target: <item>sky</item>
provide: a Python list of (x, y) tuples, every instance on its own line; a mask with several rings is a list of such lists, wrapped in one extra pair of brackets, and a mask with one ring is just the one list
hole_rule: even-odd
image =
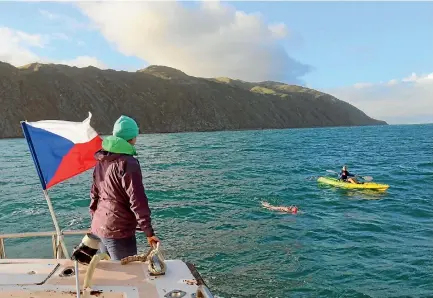
[(384, 120), (391, 124), (433, 123), (433, 2), (249, 2), (243, 1), (145, 2), (141, 1), (125, 2), (0, 2), (0, 60), (18, 67), (34, 62), (63, 64), (80, 67), (93, 66), (104, 69), (135, 71), (153, 64), (174, 67), (190, 75), (202, 77), (227, 77), (249, 81), (261, 81), (270, 80), (300, 85), (326, 92), (352, 104), (374, 118)]

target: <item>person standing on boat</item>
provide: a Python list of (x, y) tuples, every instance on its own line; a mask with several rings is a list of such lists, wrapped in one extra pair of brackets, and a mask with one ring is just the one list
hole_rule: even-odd
[(92, 218), (91, 231), (101, 239), (100, 251), (109, 254), (112, 260), (119, 260), (125, 257), (137, 254), (136, 231), (137, 225), (146, 236), (148, 243), (152, 246), (160, 241), (154, 232), (151, 222), (151, 213), (142, 180), (142, 174), (139, 162), (134, 156), (136, 152), (135, 145), (139, 131), (138, 124), (131, 118), (123, 115), (114, 123), (113, 135), (105, 138), (102, 144), (102, 149), (94, 154), (97, 161), (93, 175), (93, 183), (91, 189), (91, 195), (90, 213)]
[(346, 165), (344, 165), (340, 173), (340, 175), (339, 179), (343, 181), (355, 184), (359, 184), (359, 182), (354, 178), (352, 178), (356, 176), (350, 173), (349, 173), (348, 169)]

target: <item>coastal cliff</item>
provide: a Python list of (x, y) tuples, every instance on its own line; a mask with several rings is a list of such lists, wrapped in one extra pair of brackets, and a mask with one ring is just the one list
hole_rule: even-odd
[(178, 70), (163, 66), (150, 66), (136, 72), (101, 70), (94, 67), (80, 68), (54, 64), (41, 64), (35, 63), (18, 68), (0, 61), (0, 138), (21, 137), (22, 133), (19, 122), (23, 120), (31, 121), (55, 119), (81, 121), (86, 118), (89, 110), (93, 113), (92, 124), (99, 133), (104, 134), (111, 133), (113, 123), (122, 113), (131, 116), (139, 123), (141, 133), (259, 129), (338, 126), (383, 125), (387, 122), (373, 119), (357, 108), (332, 96), (312, 89), (270, 81), (254, 83), (226, 78), (200, 78), (190, 76)]

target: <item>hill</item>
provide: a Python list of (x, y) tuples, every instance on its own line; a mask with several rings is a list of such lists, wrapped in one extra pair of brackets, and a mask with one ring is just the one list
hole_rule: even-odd
[(193, 77), (173, 68), (153, 65), (136, 72), (101, 70), (94, 67), (80, 68), (54, 64), (43, 64), (35, 63), (18, 68), (0, 61), (0, 138), (22, 136), (19, 121), (24, 120), (32, 121), (54, 119), (81, 121), (86, 118), (89, 110), (93, 115), (93, 125), (101, 133), (106, 134), (111, 132), (113, 122), (122, 114), (130, 115), (138, 121), (142, 133), (258, 129), (308, 127), (371, 125), (381, 125), (386, 123), (371, 118), (355, 107), (330, 95), (303, 87), (268, 81), (255, 83), (225, 78), (201, 78)]

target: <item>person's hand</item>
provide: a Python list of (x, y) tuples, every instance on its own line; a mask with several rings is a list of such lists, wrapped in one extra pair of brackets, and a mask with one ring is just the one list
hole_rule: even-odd
[(148, 237), (147, 236), (147, 240), (149, 244), (151, 247), (155, 247), (157, 243), (161, 243), (160, 242), (159, 238), (155, 235), (154, 236)]

